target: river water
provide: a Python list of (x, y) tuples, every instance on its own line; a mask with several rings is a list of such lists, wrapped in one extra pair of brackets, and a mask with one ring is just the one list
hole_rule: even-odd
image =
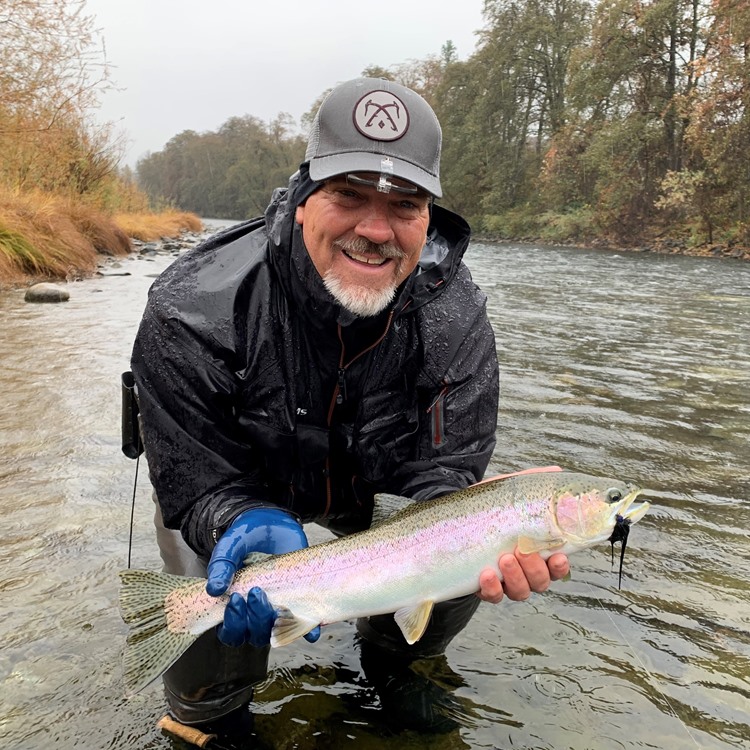
[[(732, 261), (538, 247), (471, 246), (466, 259), (488, 296), (501, 365), (501, 409), (491, 474), (551, 463), (591, 473), (619, 476), (646, 486), (654, 508), (631, 533), (621, 590), (606, 546), (572, 557), (572, 578), (525, 602), (482, 606), (467, 630), (449, 647), (445, 660), (424, 667), (447, 692), (457, 728), (442, 736), (394, 729), (362, 675), (352, 625), (327, 626), (318, 644), (299, 643), (273, 653), (271, 676), (257, 693), (254, 748), (505, 748), (597, 750), (613, 748), (750, 748), (750, 265)], [(71, 301), (55, 305), (24, 304), (22, 291), (0, 295), (0, 605), (0, 736), (3, 747), (30, 750), (80, 748), (186, 748), (154, 727), (165, 707), (158, 684), (127, 701), (123, 696), (120, 657), (127, 630), (117, 614), (118, 570), (126, 566), (135, 463), (120, 454), (119, 375), (125, 369), (149, 284), (172, 258), (134, 256), (104, 270), (107, 275), (71, 284)], [(135, 498), (133, 566), (159, 570), (146, 469), (142, 463)]]

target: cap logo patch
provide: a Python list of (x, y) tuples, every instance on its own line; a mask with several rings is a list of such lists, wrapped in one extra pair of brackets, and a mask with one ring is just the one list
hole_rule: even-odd
[(387, 91), (377, 90), (368, 93), (360, 99), (355, 107), (353, 114), (354, 123), (358, 131), (367, 138), (379, 141), (392, 141), (402, 137), (409, 128), (409, 114), (402, 100)]

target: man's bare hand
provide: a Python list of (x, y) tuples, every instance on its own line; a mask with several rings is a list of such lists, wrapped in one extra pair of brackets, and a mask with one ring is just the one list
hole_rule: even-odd
[(517, 550), (512, 554), (507, 553), (501, 556), (498, 563), (503, 581), (491, 567), (485, 568), (480, 575), (480, 590), (477, 595), (484, 601), (499, 603), (505, 596), (514, 601), (528, 600), (532, 592), (540, 593), (546, 590), (552, 581), (564, 578), (569, 572), (569, 565), (567, 556), (561, 553), (554, 554), (545, 562), (538, 553), (525, 555)]

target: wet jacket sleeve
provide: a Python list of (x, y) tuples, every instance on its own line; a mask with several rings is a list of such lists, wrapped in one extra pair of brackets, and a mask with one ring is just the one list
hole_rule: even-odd
[[(422, 328), (428, 332), (424, 341), (425, 363), (418, 385), (422, 394), (418, 456), (397, 469), (395, 492), (419, 500), (433, 499), (482, 480), (494, 450), (498, 402), (498, 364), (494, 335), (486, 313), (486, 297), (472, 282), (466, 269), (462, 268), (458, 278), (454, 280), (453, 314), (443, 309), (439, 311), (440, 321), (429, 320), (435, 314), (427, 304), (423, 310)], [(448, 332), (444, 323), (446, 319), (454, 321)], [(446, 345), (446, 333), (450, 342)]]
[(217, 539), (240, 512), (253, 507), (275, 507), (269, 500), (260, 460), (238, 434), (233, 412), (235, 380), (215, 343), (202, 341), (198, 326), (190, 326), (190, 316), (182, 311), (177, 315), (169, 294), (151, 294), (135, 342), (131, 364), (136, 383), (141, 417), (141, 426), (150, 475), (167, 528), (180, 529), (187, 543), (201, 556), (208, 557)]

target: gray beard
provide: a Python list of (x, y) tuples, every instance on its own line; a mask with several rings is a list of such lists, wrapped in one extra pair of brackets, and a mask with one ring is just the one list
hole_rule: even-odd
[(402, 250), (396, 245), (392, 243), (377, 245), (364, 238), (359, 238), (349, 241), (337, 241), (334, 246), (341, 250), (347, 250), (360, 253), (364, 253), (376, 251), (383, 257), (398, 260), (399, 264), (394, 274), (394, 281), (381, 289), (375, 289), (369, 286), (349, 283), (345, 284), (330, 270), (324, 275), (323, 280), (326, 289), (344, 309), (359, 317), (371, 317), (377, 315), (389, 306), (394, 299), (398, 286), (395, 280), (399, 275), (400, 265), (405, 256)]
[(323, 278), (325, 287), (335, 300), (345, 309), (359, 317), (370, 317), (376, 315), (388, 307), (395, 297), (396, 287), (395, 283), (383, 289), (376, 290), (366, 286), (358, 285), (344, 284), (329, 270)]

